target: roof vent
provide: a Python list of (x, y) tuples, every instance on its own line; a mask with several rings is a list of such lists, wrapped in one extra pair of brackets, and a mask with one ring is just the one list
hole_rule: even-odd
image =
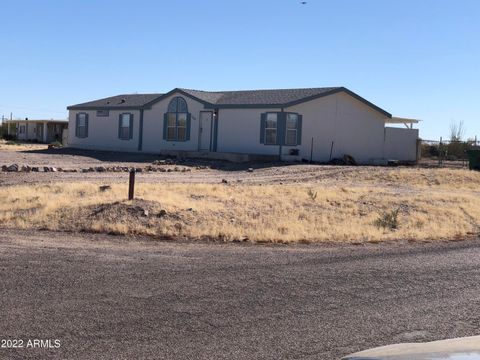
[(106, 104), (110, 104), (110, 103), (109, 99), (106, 103)]
[(122, 104), (126, 102), (126, 99), (124, 98), (122, 98), (120, 103), (122, 103)]

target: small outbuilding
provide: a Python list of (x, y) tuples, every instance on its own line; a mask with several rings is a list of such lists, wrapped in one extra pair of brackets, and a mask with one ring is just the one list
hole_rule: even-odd
[(41, 143), (50, 143), (56, 141), (62, 142), (62, 135), (64, 129), (68, 128), (68, 120), (36, 120), (27, 118), (24, 120), (6, 120), (7, 128), (7, 135), (14, 135), (18, 140), (25, 141), (33, 141)]

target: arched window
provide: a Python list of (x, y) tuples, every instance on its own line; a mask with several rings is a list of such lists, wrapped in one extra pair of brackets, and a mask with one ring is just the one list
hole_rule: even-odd
[(174, 97), (170, 102), (168, 106), (168, 111), (165, 115), (164, 120), (164, 138), (168, 141), (184, 141), (189, 140), (190, 118), (186, 101), (181, 97)]

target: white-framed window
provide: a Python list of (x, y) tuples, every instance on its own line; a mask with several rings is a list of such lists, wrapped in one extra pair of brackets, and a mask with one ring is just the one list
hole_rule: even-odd
[(166, 132), (163, 138), (169, 141), (184, 141), (189, 140), (188, 138), (187, 129), (189, 125), (189, 118), (188, 107), (186, 101), (181, 97), (174, 97), (170, 102), (168, 107), (168, 111), (165, 115), (166, 127), (164, 128)]
[(133, 115), (130, 113), (124, 113), (120, 115), (119, 126), (119, 138), (123, 140), (127, 140), (132, 138), (132, 119)]
[(285, 145), (292, 146), (296, 146), (297, 144), (298, 119), (298, 114), (292, 113), (287, 113), (286, 117), (285, 138)]
[(277, 113), (268, 113), (266, 114), (265, 125), (265, 144), (268, 145), (273, 145), (277, 144)]
[(88, 137), (88, 133), (87, 126), (88, 128), (87, 119), (87, 114), (83, 113), (79, 113), (78, 115), (77, 113), (77, 119), (76, 136), (80, 138), (83, 138)]
[(187, 113), (179, 113), (177, 117), (177, 139), (180, 141), (185, 141), (186, 139), (187, 116)]
[(166, 139), (169, 141), (172, 141), (176, 140), (176, 114), (174, 113), (168, 113), (167, 133)]

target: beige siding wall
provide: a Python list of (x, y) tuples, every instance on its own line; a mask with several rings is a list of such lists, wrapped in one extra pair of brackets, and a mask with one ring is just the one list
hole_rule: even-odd
[[(183, 95), (175, 93), (159, 102), (154, 104), (151, 109), (145, 110), (144, 115), (143, 148), (144, 152), (156, 153), (165, 150), (198, 151), (199, 125), (200, 111), (204, 110), (203, 104)], [(175, 96), (181, 96), (187, 102), (188, 110), (191, 114), (191, 118), (190, 141), (169, 141), (163, 140), (163, 123), (164, 115), (167, 111), (169, 103)]]
[[(383, 158), (384, 126), (384, 121), (386, 117), (359, 101), (346, 94), (341, 93), (321, 98), (283, 109), (287, 112), (294, 112), (303, 115), (302, 134), (302, 143), (297, 146), (283, 146), (281, 152), (283, 157), (288, 156), (290, 149), (295, 148), (301, 150), (298, 158), (310, 159), (311, 142), (313, 137), (313, 161), (329, 161), (333, 141), (332, 157), (340, 157), (347, 153), (353, 156), (360, 162), (367, 163), (374, 159)], [(270, 111), (280, 111), (280, 109), (263, 109), (220, 109), (219, 114), (218, 137), (218, 152), (231, 152), (274, 155), (279, 154), (279, 146), (265, 145), (260, 143), (260, 124), (261, 114)]]
[(363, 103), (344, 93), (340, 93), (317, 99), (284, 109), (289, 112), (296, 112), (303, 115), (302, 144), (297, 147), (300, 151), (300, 157), (310, 159), (311, 142), (313, 137), (313, 161), (329, 161), (333, 141), (332, 159), (347, 154), (354, 156), (356, 160), (362, 163), (368, 163), (375, 159), (383, 158), (384, 124), (386, 117)]
[(17, 123), (17, 139), (20, 140), (27, 140), (27, 133), (26, 129), (25, 132), (21, 133), (20, 131), (22, 126), (26, 128), (26, 124), (24, 123)]
[(28, 130), (28, 135), (27, 139), (29, 140), (33, 140), (36, 139), (36, 126), (38, 126), (34, 123), (29, 123), (27, 120), (26, 124), (29, 126), (27, 126)]
[[(19, 140), (34, 140), (36, 137), (36, 132), (35, 134), (36, 129), (36, 125), (34, 122), (24, 121), (20, 121), (16, 122), (17, 133), (16, 133), (18, 141)], [(21, 126), (25, 127), (25, 131), (24, 133), (20, 133), (20, 128)]]
[(217, 152), (227, 152), (256, 154), (279, 155), (279, 146), (273, 145), (265, 145), (260, 143), (260, 130), (261, 114), (270, 111), (281, 111), (278, 109), (220, 109), (218, 116), (218, 129)]
[(391, 127), (385, 127), (385, 158), (389, 160), (412, 161), (417, 161), (417, 143), (419, 134), (418, 129), (395, 128)]
[[(69, 147), (89, 149), (106, 150), (133, 152), (137, 151), (139, 136), (139, 132), (140, 110), (110, 110), (109, 117), (97, 117), (94, 110), (89, 111), (71, 110), (69, 112), (69, 136), (68, 134)], [(124, 112), (133, 114), (134, 118), (133, 123), (133, 135), (132, 139), (126, 140), (119, 139), (118, 134), (119, 115)], [(79, 138), (75, 136), (76, 124), (76, 114), (82, 112), (87, 113), (89, 117), (88, 132), (88, 137), (84, 138)]]

